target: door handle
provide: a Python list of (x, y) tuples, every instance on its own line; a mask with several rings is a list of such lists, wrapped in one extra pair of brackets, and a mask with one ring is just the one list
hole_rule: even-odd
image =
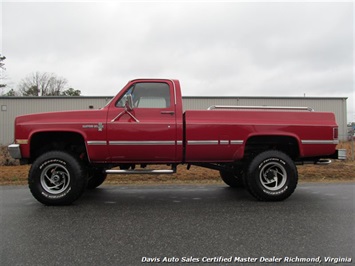
[(176, 113), (173, 111), (161, 111), (161, 114), (168, 114), (173, 115)]

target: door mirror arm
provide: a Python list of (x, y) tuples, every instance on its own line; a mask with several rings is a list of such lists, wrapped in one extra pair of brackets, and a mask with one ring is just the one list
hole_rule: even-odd
[(113, 122), (115, 121), (125, 114), (127, 114), (138, 123), (141, 122), (130, 112), (134, 109), (132, 96), (133, 95), (129, 94), (125, 96), (125, 107), (124, 105), (125, 110), (120, 113), (114, 118), (110, 121)]

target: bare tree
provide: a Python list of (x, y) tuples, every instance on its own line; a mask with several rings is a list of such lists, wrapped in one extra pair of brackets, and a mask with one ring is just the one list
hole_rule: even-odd
[(22, 80), (19, 86), (20, 93), (24, 96), (57, 96), (61, 95), (62, 91), (64, 91), (65, 87), (67, 84), (67, 80), (61, 77), (57, 77), (54, 73), (50, 73), (44, 72), (45, 73), (36, 72), (31, 74)]

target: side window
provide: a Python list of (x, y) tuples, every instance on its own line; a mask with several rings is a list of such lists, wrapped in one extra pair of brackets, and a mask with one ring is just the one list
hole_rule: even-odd
[(138, 83), (130, 87), (124, 95), (120, 99), (116, 104), (116, 107), (124, 107), (125, 103), (125, 96), (131, 94), (132, 96), (134, 108), (170, 108), (170, 89), (168, 84), (164, 83)]

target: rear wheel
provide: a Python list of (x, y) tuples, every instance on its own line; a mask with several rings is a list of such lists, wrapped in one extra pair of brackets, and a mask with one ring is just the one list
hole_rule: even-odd
[(86, 188), (87, 180), (85, 168), (80, 160), (68, 153), (63, 151), (51, 151), (46, 153), (45, 153), (36, 159), (32, 165), (30, 170), (28, 179), (30, 191), (35, 198), (40, 202), (47, 205), (69, 205), (81, 196), (85, 189)]
[(228, 185), (233, 188), (239, 188), (244, 187), (243, 174), (243, 170), (234, 170), (234, 172), (222, 171), (220, 171), (220, 175), (223, 181)]
[(245, 182), (249, 192), (259, 200), (266, 201), (279, 201), (288, 198), (294, 191), (298, 182), (298, 175), (296, 166), (290, 157), (284, 153), (279, 151), (266, 151), (257, 155), (250, 163), (245, 178)]

